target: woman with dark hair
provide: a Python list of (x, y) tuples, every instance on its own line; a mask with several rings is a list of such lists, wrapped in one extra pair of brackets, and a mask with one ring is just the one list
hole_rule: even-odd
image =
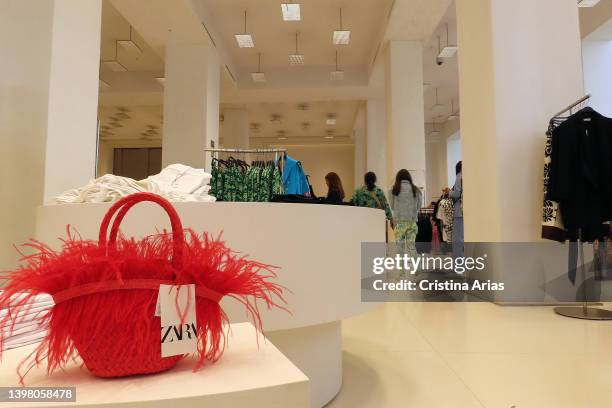
[(383, 209), (388, 220), (392, 220), (392, 214), (388, 203), (384, 193), (381, 189), (376, 186), (377, 177), (374, 172), (367, 172), (364, 177), (364, 185), (355, 191), (350, 201), (352, 205), (356, 206), (374, 208)]
[(326, 197), (326, 201), (330, 203), (337, 204), (342, 204), (345, 197), (345, 194), (340, 177), (334, 172), (329, 172), (325, 177), (326, 184), (328, 188), (328, 192)]
[(397, 173), (395, 183), (389, 194), (389, 200), (393, 215), (394, 230), (398, 251), (402, 253), (409, 253), (416, 256), (415, 242), (418, 230), (417, 223), (417, 214), (422, 204), (422, 194), (419, 188), (414, 185), (410, 172), (406, 169), (402, 169)]

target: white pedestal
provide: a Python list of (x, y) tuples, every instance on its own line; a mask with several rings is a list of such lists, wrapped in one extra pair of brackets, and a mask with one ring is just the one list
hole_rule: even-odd
[[(0, 407), (77, 407), (134, 408), (138, 407), (155, 408), (179, 407), (183, 408), (208, 407), (222, 408), (251, 407), (255, 408), (288, 407), (308, 408), (310, 404), (309, 382), (306, 376), (297, 368), (273, 345), (260, 334), (258, 346), (256, 329), (249, 323), (231, 324), (232, 334), (224, 355), (217, 363), (208, 365), (198, 372), (191, 372), (195, 362), (191, 359), (183, 360), (171, 370), (159, 374), (110, 379), (99, 379), (78, 364), (72, 364), (64, 371), (58, 371), (48, 378), (44, 367), (33, 369), (26, 378), (26, 386), (31, 387), (76, 387), (77, 402), (55, 403), (21, 403), (17, 402), (0, 403)], [(18, 386), (18, 379), (15, 369), (21, 360), (32, 351), (35, 345), (6, 351), (0, 369), (0, 386)]]
[[(278, 310), (261, 310), (264, 329), (282, 352), (311, 379), (312, 407), (322, 407), (338, 393), (342, 381), (340, 336), (339, 327), (342, 319), (371, 311), (377, 304), (361, 302), (361, 242), (385, 242), (384, 212), (376, 209), (340, 206), (275, 203), (221, 203), (174, 203), (184, 225), (200, 233), (208, 232), (214, 235), (221, 233), (228, 246), (247, 255), (253, 259), (279, 267), (277, 283), (289, 289), (285, 295), (291, 314)], [(36, 238), (57, 249), (60, 244), (58, 237), (64, 237), (67, 223), (75, 228), (83, 238), (97, 239), (99, 224), (110, 204), (45, 205), (38, 210)], [(135, 207), (126, 217), (121, 230), (127, 236), (140, 237), (154, 233), (158, 229), (170, 228), (167, 217), (160, 208), (144, 202)], [(221, 304), (232, 322), (245, 322), (246, 315), (241, 304), (226, 298)]]

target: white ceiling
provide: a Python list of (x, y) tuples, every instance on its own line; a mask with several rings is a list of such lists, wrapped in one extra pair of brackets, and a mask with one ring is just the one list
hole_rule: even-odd
[[(250, 127), (250, 133), (251, 137), (275, 140), (279, 137), (300, 138), (300, 140), (318, 143), (322, 142), (324, 136), (334, 136), (334, 138), (345, 138), (349, 141), (352, 131), (354, 120), (361, 103), (357, 101), (323, 101), (319, 102), (279, 103), (224, 104), (220, 113), (227, 109), (243, 109), (247, 110)], [(331, 115), (336, 119), (336, 125), (326, 125), (326, 118)], [(220, 134), (223, 138), (223, 123), (221, 123)], [(272, 121), (273, 114), (281, 119)]]
[(153, 105), (149, 106), (103, 106), (99, 108), (100, 132), (100, 136), (102, 140), (110, 142), (122, 142), (136, 140), (144, 142), (157, 142), (161, 145), (161, 140), (163, 121), (163, 107), (160, 105)]

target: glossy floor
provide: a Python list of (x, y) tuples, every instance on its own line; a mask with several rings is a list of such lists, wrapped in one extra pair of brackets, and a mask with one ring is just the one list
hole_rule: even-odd
[(327, 406), (331, 408), (349, 407), (482, 408), (612, 408), (612, 322), (585, 321), (556, 315), (550, 307), (503, 307), (487, 303), (387, 303), (371, 313), (343, 321), (344, 377), (341, 393)]

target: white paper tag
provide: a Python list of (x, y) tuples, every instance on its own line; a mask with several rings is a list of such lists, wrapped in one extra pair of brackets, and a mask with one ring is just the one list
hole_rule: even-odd
[[(197, 351), (197, 326), (195, 302), (195, 284), (188, 285), (160, 285), (158, 300), (160, 312), (161, 330), (161, 337), (160, 335), (162, 357), (166, 357), (193, 353)], [(180, 317), (183, 316), (182, 322)]]

